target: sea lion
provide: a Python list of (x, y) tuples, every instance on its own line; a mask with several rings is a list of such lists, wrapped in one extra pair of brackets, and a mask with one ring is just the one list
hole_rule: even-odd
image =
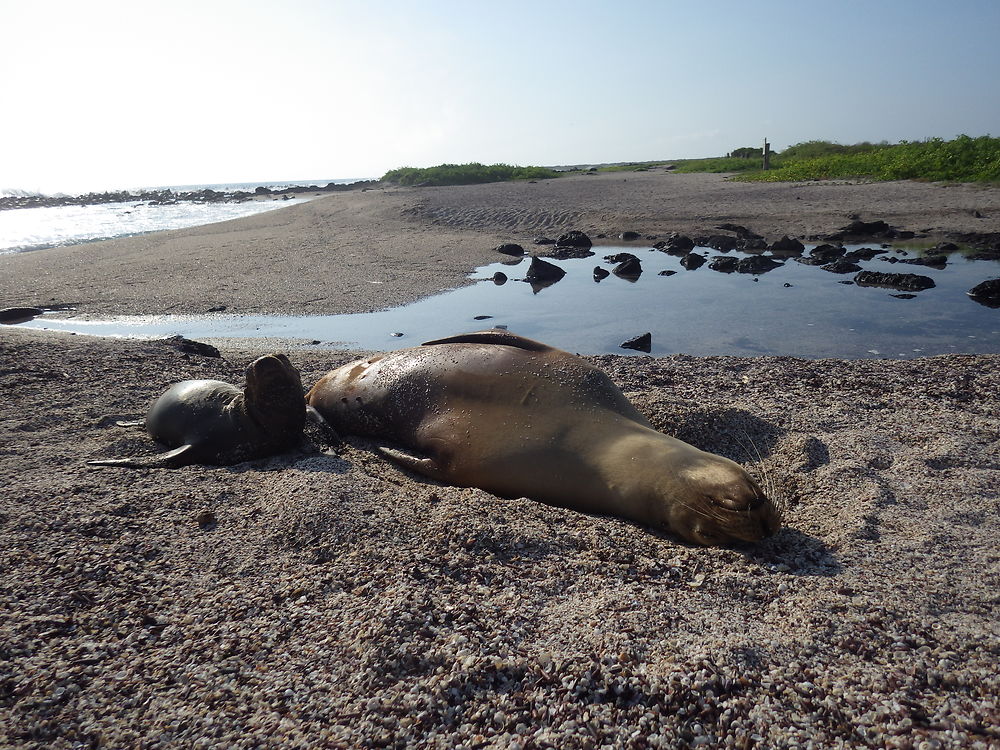
[(156, 441), (174, 449), (153, 457), (95, 460), (87, 461), (90, 465), (141, 468), (174, 468), (192, 463), (227, 465), (276, 453), (291, 447), (301, 438), (305, 424), (306, 408), (300, 376), (284, 354), (273, 354), (258, 358), (247, 367), (245, 390), (219, 380), (188, 380), (173, 385), (152, 404), (144, 421), (148, 433)]
[(478, 487), (502, 497), (526, 497), (582, 511), (619, 516), (647, 526), (670, 531), (688, 541), (706, 546), (760, 540), (776, 532), (781, 525), (778, 509), (746, 471), (733, 461), (698, 449), (655, 430), (604, 373), (577, 356), (507, 332), (494, 330), (456, 336), (346, 364), (324, 376), (308, 393), (305, 400), (340, 433), (371, 437), (400, 443), (407, 451), (381, 447), (382, 452), (404, 467), (449, 484)]

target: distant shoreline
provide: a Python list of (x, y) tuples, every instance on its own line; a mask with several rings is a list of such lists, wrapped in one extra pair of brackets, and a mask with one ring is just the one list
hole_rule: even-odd
[(324, 185), (271, 183), (285, 187), (272, 187), (267, 184), (256, 185), (252, 190), (237, 189), (229, 190), (217, 190), (212, 186), (189, 186), (198, 189), (186, 190), (175, 187), (143, 189), (137, 191), (123, 190), (96, 192), (74, 195), (51, 195), (37, 194), (0, 196), (0, 210), (44, 207), (96, 205), (111, 203), (144, 202), (154, 205), (169, 204), (185, 201), (199, 203), (244, 202), (270, 196), (289, 196), (304, 192), (326, 193), (369, 188), (378, 184), (378, 180), (358, 180), (347, 182), (330, 181)]

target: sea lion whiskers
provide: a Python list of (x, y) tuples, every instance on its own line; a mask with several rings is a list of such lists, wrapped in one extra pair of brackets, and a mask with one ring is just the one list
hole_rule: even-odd
[(756, 456), (756, 461), (744, 443), (737, 438), (737, 440), (760, 475), (759, 482), (767, 497), (774, 505), (778, 518), (778, 523), (782, 522), (786, 505), (785, 499), (779, 492), (776, 484), (764, 461), (763, 457), (754, 440), (744, 427), (739, 427)]

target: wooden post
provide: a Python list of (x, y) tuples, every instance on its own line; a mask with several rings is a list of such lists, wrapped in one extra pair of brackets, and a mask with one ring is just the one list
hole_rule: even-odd
[(763, 148), (763, 170), (769, 170), (770, 166), (770, 145), (765, 137)]

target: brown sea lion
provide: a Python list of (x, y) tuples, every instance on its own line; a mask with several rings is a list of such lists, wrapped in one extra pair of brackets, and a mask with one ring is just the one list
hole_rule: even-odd
[(397, 442), (408, 451), (382, 447), (385, 454), (404, 467), (449, 484), (478, 487), (503, 497), (526, 497), (582, 511), (619, 516), (654, 528), (668, 530), (690, 542), (708, 545), (760, 540), (776, 532), (781, 522), (775, 505), (740, 465), (656, 431), (603, 372), (577, 356), (507, 332), (487, 331), (442, 339), (347, 364), (325, 375), (305, 398), (338, 432)]
[(306, 408), (300, 376), (284, 354), (272, 354), (257, 359), (247, 367), (245, 390), (218, 380), (189, 380), (175, 384), (154, 402), (145, 418), (145, 428), (154, 440), (173, 449), (158, 456), (87, 461), (90, 465), (141, 468), (174, 468), (192, 463), (228, 465), (281, 452), (296, 444), (302, 437), (306, 414)]

